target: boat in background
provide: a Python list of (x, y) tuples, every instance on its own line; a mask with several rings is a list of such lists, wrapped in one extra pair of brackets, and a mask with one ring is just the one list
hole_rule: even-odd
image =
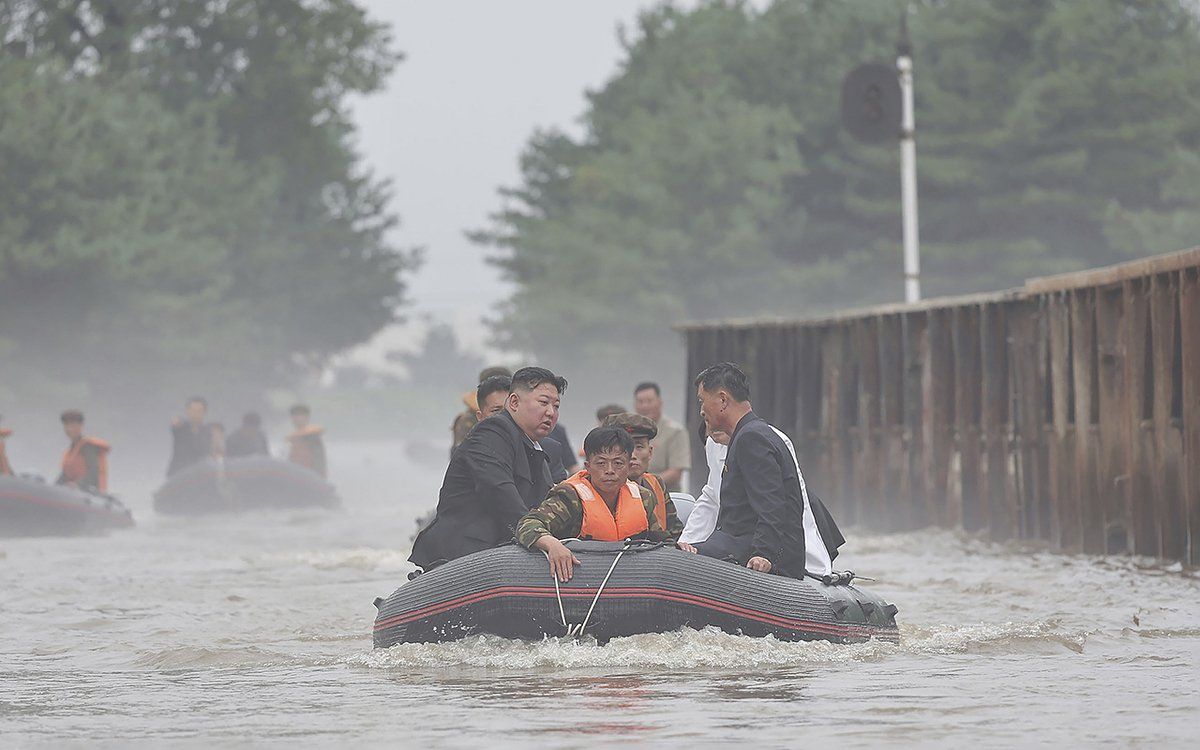
[(27, 536), (59, 536), (97, 534), (112, 529), (128, 528), (134, 525), (131, 511), (113, 496), (90, 492), (73, 486), (51, 484), (36, 475), (0, 475), (0, 537)]
[(267, 508), (290, 509), (308, 507), (333, 507), (341, 504), (335, 488), (321, 476), (304, 466), (266, 456), (250, 456), (221, 460), (210, 459), (190, 466), (171, 476), (154, 494), (154, 507), (157, 513), (191, 515)]

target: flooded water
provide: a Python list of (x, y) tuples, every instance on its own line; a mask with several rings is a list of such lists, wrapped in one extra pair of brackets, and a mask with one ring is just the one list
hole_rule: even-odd
[(1134, 560), (1065, 557), (989, 545), (942, 532), (851, 537), (842, 565), (881, 579), (870, 586), (900, 606), (902, 644), (791, 644), (702, 631), (617, 639), (608, 645), (554, 640), (530, 644), (483, 637), (453, 644), (371, 649), (372, 601), (403, 583), (413, 518), (432, 504), (441, 476), (440, 451), (407, 451), (393, 444), (331, 445), (332, 474), (345, 500), (344, 512), (263, 513), (189, 520), (155, 517), (148, 504), (152, 480), (124, 494), (139, 521), (138, 529), (99, 538), (0, 541), (0, 738), (4, 745), (83, 743), (225, 745), (274, 741), (325, 747), (365, 741), (417, 746), (580, 747), (634, 745), (776, 747), (836, 743), (837, 747), (1091, 745), (1195, 746), (1200, 710), (1200, 577)]

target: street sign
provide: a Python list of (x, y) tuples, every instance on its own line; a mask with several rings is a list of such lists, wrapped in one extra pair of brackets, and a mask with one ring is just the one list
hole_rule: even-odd
[(843, 125), (856, 139), (867, 142), (880, 142), (900, 137), (902, 106), (901, 90), (897, 69), (893, 66), (876, 63), (860, 65), (845, 78), (842, 86), (841, 111)]

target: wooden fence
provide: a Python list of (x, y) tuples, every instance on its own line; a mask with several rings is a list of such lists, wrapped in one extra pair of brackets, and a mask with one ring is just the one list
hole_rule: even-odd
[[(735, 360), (751, 375), (755, 411), (792, 436), (809, 483), (843, 522), (880, 530), (904, 530), (932, 525), (987, 533), (992, 539), (1038, 539), (1058, 550), (1091, 553), (1135, 553), (1200, 565), (1200, 252), (1200, 248), (1106, 268), (1031, 280), (1022, 288), (998, 293), (877, 307), (812, 319), (735, 321), (685, 326), (690, 393), (694, 375), (710, 363)], [(704, 467), (703, 446), (695, 445), (692, 465)], [(695, 434), (700, 416), (689, 408), (689, 429)]]

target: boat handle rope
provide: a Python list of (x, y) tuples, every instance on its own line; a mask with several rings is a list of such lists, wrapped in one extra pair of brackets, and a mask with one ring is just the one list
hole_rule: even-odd
[[(582, 623), (575, 625), (568, 623), (565, 614), (558, 578), (552, 571), (551, 576), (554, 583), (557, 602), (559, 607), (561, 620), (566, 632), (566, 636), (581, 637), (590, 620), (592, 613), (614, 570), (624, 553), (629, 550), (634, 540), (626, 539), (623, 547), (616, 555), (613, 562), (599, 587), (594, 597)], [(581, 541), (577, 538), (560, 540), (564, 542), (573, 541)], [(544, 556), (549, 560), (548, 554), (543, 550)]]

